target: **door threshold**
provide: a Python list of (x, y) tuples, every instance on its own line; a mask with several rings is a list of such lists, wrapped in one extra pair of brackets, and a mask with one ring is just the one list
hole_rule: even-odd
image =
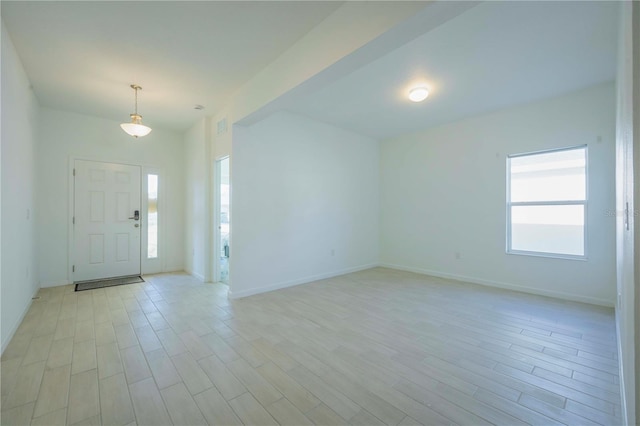
[(132, 275), (130, 276), (116, 277), (82, 281), (78, 281), (74, 282), (75, 286), (75, 291), (80, 291), (96, 289), (116, 286), (130, 284), (140, 283), (145, 282), (143, 278), (139, 275)]

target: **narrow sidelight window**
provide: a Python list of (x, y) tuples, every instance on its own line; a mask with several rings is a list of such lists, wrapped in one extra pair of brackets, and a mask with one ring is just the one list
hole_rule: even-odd
[(158, 257), (158, 210), (157, 206), (158, 200), (158, 175), (154, 174), (147, 174), (147, 194), (148, 200), (147, 204), (148, 208), (147, 225), (147, 258), (152, 259)]
[(587, 146), (576, 147), (528, 154), (511, 155), (507, 159), (507, 253), (525, 254), (567, 258), (586, 258), (587, 169)]

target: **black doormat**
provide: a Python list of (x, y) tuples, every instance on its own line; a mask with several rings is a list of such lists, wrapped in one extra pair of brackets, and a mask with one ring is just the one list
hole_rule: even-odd
[(108, 279), (96, 280), (77, 282), (75, 284), (75, 291), (81, 291), (115, 286), (138, 283), (145, 282), (141, 276), (130, 276), (126, 277), (112, 278)]

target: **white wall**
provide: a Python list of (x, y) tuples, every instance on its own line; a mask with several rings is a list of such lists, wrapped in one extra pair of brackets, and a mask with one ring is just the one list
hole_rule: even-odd
[[(228, 110), (223, 110), (209, 121), (211, 140), (211, 160), (214, 161), (227, 156), (231, 156), (231, 143), (233, 136), (233, 126), (229, 119), (229, 115)], [(219, 121), (226, 120), (226, 130), (219, 134), (217, 127)]]
[(204, 119), (199, 121), (186, 133), (184, 145), (185, 153), (185, 226), (185, 270), (204, 281), (205, 271), (205, 246), (207, 242), (205, 230), (206, 212), (206, 196), (205, 185), (207, 173), (205, 169), (208, 159), (205, 153), (206, 140), (205, 127), (208, 123)]
[[(553, 99), (520, 106), (444, 125), (421, 132), (384, 141), (381, 146), (381, 263), (386, 266), (563, 298), (613, 306), (615, 297), (615, 218), (608, 213), (615, 208), (614, 180), (615, 92), (612, 84), (605, 84)], [(588, 261), (566, 260), (505, 254), (506, 216), (505, 199), (506, 155), (588, 143), (589, 155)]]
[(72, 281), (68, 269), (68, 247), (70, 219), (69, 204), (70, 183), (69, 178), (71, 158), (143, 165), (161, 169), (160, 182), (165, 200), (159, 200), (160, 216), (159, 221), (163, 222), (164, 238), (160, 234), (159, 251), (164, 257), (164, 271), (183, 270), (184, 194), (184, 151), (182, 135), (156, 128), (146, 137), (135, 139), (124, 133), (115, 121), (44, 108), (41, 108), (40, 135), (37, 156), (39, 201), (48, 208), (41, 210), (38, 219), (40, 274), (40, 282), (42, 287), (66, 284)]
[(202, 119), (192, 126), (184, 135), (185, 163), (185, 207), (184, 242), (185, 270), (202, 281), (216, 280), (213, 266), (212, 246), (217, 246), (214, 226), (214, 200), (219, 197), (218, 188), (213, 171), (213, 166), (216, 160), (230, 155), (231, 149), (232, 129), (229, 123), (226, 132), (217, 135), (217, 124), (219, 120), (227, 119), (229, 113), (225, 110), (210, 119)]
[(46, 205), (35, 202), (35, 148), (37, 136), (38, 104), (30, 86), (28, 79), (8, 34), (2, 24), (1, 51), (2, 62), (1, 69), (2, 104), (1, 155), (1, 192), (2, 196), (1, 203), (2, 264), (0, 289), (1, 299), (1, 345), (4, 350), (31, 303), (31, 299), (38, 289), (35, 235), (35, 206), (41, 208)]
[(231, 195), (232, 199), (231, 226), (230, 286), (232, 297), (241, 297), (369, 267), (376, 264), (378, 259), (379, 192), (379, 144), (372, 139), (285, 112), (274, 115), (250, 127), (233, 126)]

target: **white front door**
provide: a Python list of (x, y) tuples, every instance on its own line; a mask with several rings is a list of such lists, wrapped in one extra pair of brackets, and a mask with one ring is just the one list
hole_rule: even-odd
[(80, 160), (76, 160), (74, 182), (74, 272), (73, 281), (81, 281), (133, 275), (139, 275), (141, 271), (141, 202), (141, 168), (136, 166)]

